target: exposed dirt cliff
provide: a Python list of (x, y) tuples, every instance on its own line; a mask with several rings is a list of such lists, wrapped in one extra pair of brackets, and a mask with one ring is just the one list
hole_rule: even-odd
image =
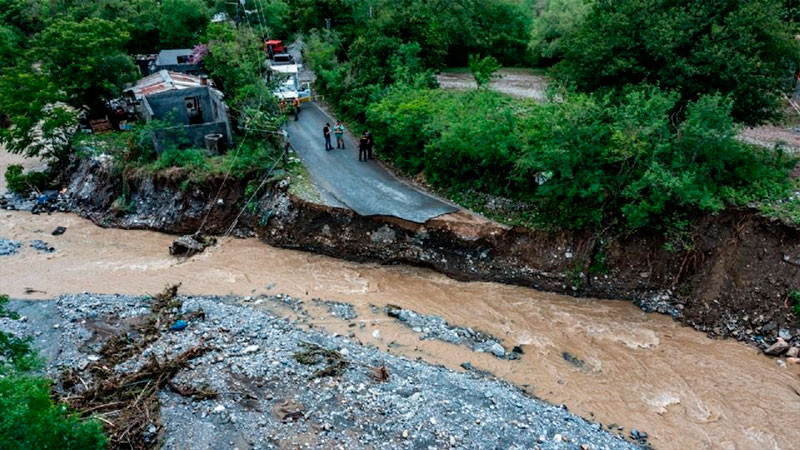
[[(800, 328), (789, 293), (800, 286), (800, 231), (797, 227), (761, 217), (753, 210), (730, 210), (718, 215), (697, 217), (693, 225), (694, 246), (691, 251), (671, 252), (664, 250), (664, 238), (659, 234), (643, 232), (630, 235), (598, 237), (589, 233), (547, 232), (501, 226), (464, 212), (443, 216), (420, 225), (388, 217), (361, 217), (349, 210), (312, 203), (289, 194), (285, 182), (272, 184), (252, 212), (246, 210), (235, 227), (239, 235), (255, 235), (275, 246), (299, 249), (357, 261), (375, 261), (387, 264), (402, 263), (429, 267), (460, 280), (481, 280), (517, 284), (570, 295), (634, 300), (646, 309), (666, 313), (683, 322), (712, 335), (750, 341), (763, 348), (779, 335), (800, 342)], [(187, 184), (184, 173), (175, 171), (152, 176), (141, 174), (116, 174), (100, 160), (79, 162), (70, 180), (73, 210), (101, 226), (156, 230), (177, 234), (197, 232), (207, 215), (203, 232), (223, 234), (243, 209), (246, 181), (213, 179)]]

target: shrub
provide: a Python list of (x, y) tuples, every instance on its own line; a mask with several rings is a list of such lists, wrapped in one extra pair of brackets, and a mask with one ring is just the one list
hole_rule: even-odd
[(54, 404), (50, 397), (50, 381), (43, 378), (27, 375), (14, 374), (0, 379), (0, 409), (3, 413), (0, 417), (0, 448), (12, 450), (39, 448), (89, 450), (90, 449), (106, 449), (107, 441), (99, 422), (94, 420), (82, 421), (78, 415), (70, 411), (65, 405)]
[(501, 67), (497, 60), (491, 56), (487, 56), (482, 58), (474, 55), (470, 55), (468, 63), (470, 70), (479, 88), (483, 88), (488, 86), (492, 79), (496, 77), (495, 74)]
[(33, 191), (39, 191), (51, 187), (50, 173), (44, 172), (40, 172), (36, 171), (25, 174), (22, 165), (11, 165), (6, 168), (5, 177), (8, 188), (10, 191), (25, 195)]
[(182, 149), (173, 146), (164, 150), (152, 164), (153, 170), (161, 170), (171, 168), (185, 168), (193, 172), (208, 169), (207, 152), (203, 149), (192, 148)]

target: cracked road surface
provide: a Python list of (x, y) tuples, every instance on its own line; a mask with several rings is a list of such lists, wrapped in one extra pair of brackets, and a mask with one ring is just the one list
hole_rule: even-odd
[[(349, 131), (345, 133), (346, 150), (336, 149), (325, 152), (322, 130), (326, 122), (335, 125), (335, 120), (314, 103), (304, 103), (298, 121), (290, 120), (287, 128), (292, 145), (306, 165), (314, 183), (320, 190), (324, 201), (333, 206), (346, 206), (362, 216), (392, 216), (418, 223), (423, 223), (434, 217), (457, 211), (457, 208), (442, 201), (398, 179), (375, 161), (363, 162), (358, 161), (357, 141)], [(335, 137), (331, 141), (335, 145)]]

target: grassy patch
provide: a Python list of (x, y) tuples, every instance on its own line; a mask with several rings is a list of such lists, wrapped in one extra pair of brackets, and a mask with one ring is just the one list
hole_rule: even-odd
[(304, 164), (296, 157), (290, 156), (288, 160), (287, 170), (291, 176), (291, 183), (289, 188), (289, 192), (294, 195), (307, 201), (314, 203), (322, 203), (322, 198), (321, 194), (317, 188), (313, 183), (310, 175)]

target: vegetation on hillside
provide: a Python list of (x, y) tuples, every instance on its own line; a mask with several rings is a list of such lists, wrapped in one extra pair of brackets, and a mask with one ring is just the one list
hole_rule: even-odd
[[(564, 228), (669, 228), (697, 212), (715, 212), (732, 205), (747, 205), (786, 197), (791, 184), (786, 175), (793, 162), (780, 151), (763, 152), (736, 139), (740, 126), (776, 119), (780, 114), (782, 97), (791, 89), (800, 56), (796, 38), (800, 8), (795, 0), (715, 1), (616, 0), (248, 0), (244, 8), (213, 0), (42, 2), (34, 0), (0, 0), (0, 62), (0, 116), (13, 126), (0, 127), (0, 141), (11, 151), (58, 157), (80, 148), (106, 149), (128, 168), (153, 170), (183, 166), (198, 180), (213, 173), (244, 173), (275, 158), (281, 119), (269, 87), (264, 84), (263, 38), (303, 35), (306, 60), (317, 73), (317, 88), (345, 119), (374, 129), (379, 154), (410, 175), (423, 173), (429, 183), (456, 197), (497, 195), (519, 203), (531, 222)], [(194, 44), (206, 45), (205, 67), (227, 97), (237, 135), (237, 156), (210, 157), (177, 144), (157, 157), (145, 136), (160, 123), (139, 127), (120, 142), (119, 137), (73, 136), (78, 112), (100, 110), (134, 75), (131, 54)], [(486, 86), (499, 66), (529, 66), (534, 63), (554, 67), (551, 100), (540, 104), (487, 92), (444, 92), (437, 89), (435, 74), (444, 68), (469, 66), (480, 86)], [(225, 11), (240, 24), (208, 23), (212, 14)]]
[[(515, 51), (513, 59), (495, 46), (483, 47), (480, 55), (495, 56), (504, 64), (527, 65), (527, 55), (544, 64), (556, 64), (555, 73), (564, 83), (554, 83), (551, 101), (539, 104), (486, 92), (437, 91), (432, 74), (446, 64), (464, 62), (435, 56), (440, 48), (457, 55), (469, 55), (477, 49), (450, 33), (431, 41), (430, 29), (447, 30), (449, 14), (411, 1), (402, 2), (390, 12), (377, 7), (368, 18), (355, 9), (340, 9), (332, 30), (309, 30), (307, 55), (318, 76), (318, 87), (340, 113), (371, 128), (382, 156), (410, 175), (424, 173), (426, 181), (463, 201), (467, 192), (474, 196), (498, 195), (523, 204), (528, 223), (566, 228), (619, 229), (657, 228), (666, 231), (687, 225), (687, 218), (698, 212), (715, 212), (732, 205), (747, 205), (784, 197), (791, 186), (787, 174), (794, 162), (782, 152), (758, 150), (736, 139), (741, 125), (772, 119), (780, 114), (780, 102), (800, 58), (792, 31), (796, 26), (782, 1), (770, 0), (755, 2), (718, 1), (709, 3), (638, 0), (605, 1), (553, 0), (546, 2), (494, 2), (494, 10), (520, 11), (521, 33), (529, 38), (528, 52)], [(458, 26), (469, 35), (496, 32), (515, 42), (521, 36), (514, 27), (497, 30), (479, 14), (465, 14)], [(480, 84), (487, 83), (477, 62), (474, 57), (471, 66)], [(332, 1), (313, 2), (324, 18)], [(403, 12), (409, 17), (397, 28), (386, 26)], [(461, 12), (482, 2), (458, 1)], [(425, 16), (424, 28), (407, 22)]]
[[(263, 81), (265, 66), (262, 44), (275, 30), (286, 32), (289, 21), (288, 4), (282, 0), (250, 0), (242, 7), (226, 2), (199, 0), (158, 0), (62, 2), (48, 3), (35, 0), (0, 0), (0, 35), (9, 38), (0, 44), (0, 78), (0, 142), (8, 151), (62, 161), (77, 151), (109, 154), (123, 170), (185, 167), (195, 181), (220, 172), (244, 177), (271, 165), (278, 153), (279, 139), (275, 132), (282, 119), (269, 87)], [(119, 96), (123, 87), (139, 76), (132, 57), (138, 53), (155, 53), (164, 48), (190, 47), (205, 45), (205, 68), (225, 95), (234, 128), (237, 151), (229, 155), (211, 157), (179, 140), (159, 156), (155, 154), (150, 133), (173, 126), (169, 120), (135, 125), (133, 132), (90, 135), (76, 133), (79, 114), (99, 118), (108, 113), (107, 102)], [(243, 22), (239, 28), (227, 22), (210, 24), (212, 13), (227, 12), (230, 17), (243, 16)], [(251, 17), (243, 14), (246, 9), (259, 12)], [(21, 174), (10, 174), (19, 182)]]

